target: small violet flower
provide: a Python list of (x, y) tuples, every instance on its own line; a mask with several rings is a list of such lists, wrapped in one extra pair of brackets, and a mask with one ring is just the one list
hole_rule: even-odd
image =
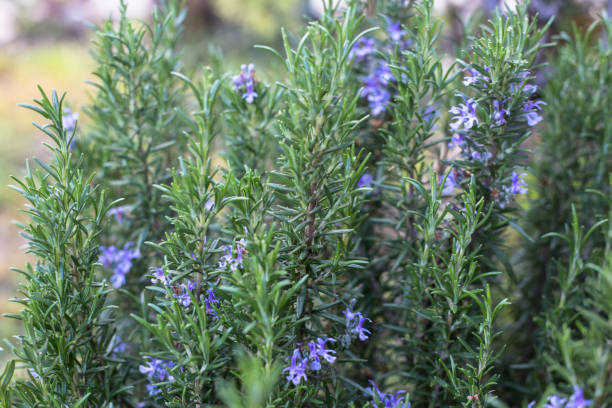
[[(399, 408), (404, 406), (404, 397), (400, 396), (406, 392), (403, 390), (398, 391), (394, 394), (388, 394), (381, 391), (374, 382), (375, 381), (370, 380), (371, 387), (366, 388), (366, 396), (372, 397), (372, 404), (374, 408), (378, 408), (378, 404), (377, 401), (383, 404), (381, 408)], [(408, 408), (410, 407), (410, 402), (407, 405)]]
[(363, 327), (366, 320), (371, 322), (370, 318), (366, 318), (359, 312), (353, 312), (352, 309), (354, 305), (354, 301), (352, 301), (350, 305), (343, 313), (346, 319), (346, 325), (351, 333), (357, 333), (360, 340), (365, 341), (368, 337), (371, 332)]
[(444, 195), (448, 195), (452, 194), (453, 190), (457, 187), (458, 183), (456, 181), (455, 174), (454, 170), (451, 169), (451, 170), (446, 178), (444, 185), (444, 187), (442, 193)]
[[(490, 78), (486, 76), (481, 74), (480, 72), (475, 69), (471, 68), (465, 70), (472, 76), (470, 77), (465, 77), (463, 81), (464, 86), (469, 86), (478, 82), (479, 81), (483, 82), (485, 84), (483, 84), (485, 88), (487, 87), (486, 82), (488, 82)], [(490, 72), (490, 68), (486, 65), (484, 68), (486, 72)]]
[(522, 178), (527, 174), (523, 173), (519, 174), (514, 171), (512, 171), (511, 186), (506, 188), (507, 192), (512, 195), (524, 194), (528, 193), (527, 184)]
[(357, 184), (359, 189), (360, 188), (371, 187), (373, 179), (373, 176), (369, 173), (364, 173), (360, 178)]
[(462, 148), (465, 144), (465, 135), (460, 133), (454, 133), (452, 137), (450, 142), (448, 143), (448, 147), (451, 148), (458, 147)]
[(186, 285), (184, 284), (181, 285), (181, 289), (179, 294), (175, 294), (175, 298), (179, 299), (178, 300), (179, 305), (180, 304), (184, 307), (189, 307), (191, 304), (191, 298), (190, 294), (194, 291), (195, 287), (195, 283), (191, 281), (188, 280)]
[(243, 266), (243, 255), (246, 254), (246, 242), (243, 238), (236, 243), (236, 247), (234, 252), (232, 245), (226, 245), (222, 247), (226, 254), (222, 256), (219, 261), (219, 268), (222, 269), (229, 267), (231, 271), (236, 271), (238, 268)]
[(253, 64), (248, 64), (250, 65), (242, 64), (240, 73), (233, 78), (233, 82), (236, 92), (243, 90), (242, 98), (249, 104), (253, 103), (254, 99), (258, 97), (258, 94), (254, 90), (254, 82), (255, 68)]
[(524, 113), (523, 115), (526, 119), (529, 126), (534, 126), (542, 120), (542, 116), (536, 112), (542, 110), (541, 105), (546, 105), (546, 103), (542, 101), (529, 101), (524, 104), (523, 109)]
[(306, 371), (307, 363), (308, 363), (307, 359), (303, 358), (302, 357), (299, 349), (295, 349), (292, 356), (291, 361), (291, 365), (283, 370), (283, 372), (288, 371), (289, 373), (286, 378), (290, 382), (297, 386), (302, 380), (307, 381)]
[(206, 313), (216, 318), (218, 317), (218, 316), (213, 306), (214, 305), (219, 303), (219, 301), (215, 296), (214, 290), (210, 287), (207, 291), (207, 296), (205, 300), (205, 303)]
[(124, 245), (123, 249), (119, 249), (114, 246), (105, 247), (101, 246), (99, 249), (101, 253), (99, 257), (99, 261), (106, 269), (111, 270), (113, 274), (110, 279), (111, 284), (116, 288), (122, 287), (126, 280), (125, 275), (131, 270), (133, 259), (140, 257), (140, 252), (138, 249), (132, 250), (130, 245), (133, 245), (129, 242)]
[(143, 357), (146, 359), (151, 359), (144, 365), (140, 365), (139, 368), (140, 373), (144, 374), (148, 377), (149, 381), (147, 388), (149, 395), (154, 396), (160, 393), (161, 391), (155, 383), (157, 382), (174, 381), (174, 378), (169, 371), (175, 364), (172, 362), (150, 357)]
[(473, 99), (464, 99), (464, 103), (457, 106), (451, 108), (449, 112), (454, 115), (452, 119), (455, 122), (451, 122), (450, 125), (451, 129), (455, 131), (459, 130), (462, 126), (466, 130), (471, 129), (475, 125), (479, 123), (476, 113), (477, 105)]
[(355, 44), (351, 49), (348, 56), (349, 60), (354, 58), (357, 62), (365, 60), (371, 54), (375, 51), (375, 43), (374, 39), (367, 37), (361, 37)]
[(400, 42), (402, 38), (406, 35), (405, 31), (401, 29), (401, 25), (399, 21), (393, 22), (388, 18), (386, 19), (387, 23), (387, 32), (392, 41), (396, 43)]
[(371, 111), (372, 115), (377, 116), (381, 114), (385, 111), (391, 96), (386, 87), (394, 78), (388, 65), (383, 61), (374, 71), (373, 73), (363, 79), (364, 83), (364, 87), (360, 97), (367, 98)]
[(500, 126), (506, 123), (505, 115), (509, 115), (509, 111), (503, 107), (502, 102), (498, 101), (499, 100), (494, 100), (493, 103), (493, 118), (495, 122), (494, 123), (498, 126)]
[(204, 208), (206, 212), (210, 212), (214, 205), (214, 200), (210, 199), (206, 201), (204, 205)]
[(165, 286), (168, 286), (171, 280), (165, 273), (162, 267), (159, 267), (154, 270), (152, 274), (154, 278), (151, 278), (151, 283), (155, 284), (158, 282)]
[(119, 207), (115, 207), (108, 211), (108, 214), (114, 216), (118, 224), (122, 224), (126, 216), (129, 211), (129, 207), (127, 206), (121, 206)]

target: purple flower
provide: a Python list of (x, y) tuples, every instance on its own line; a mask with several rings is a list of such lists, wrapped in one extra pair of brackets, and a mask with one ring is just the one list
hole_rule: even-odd
[(184, 307), (189, 307), (191, 304), (191, 298), (190, 294), (192, 293), (195, 288), (195, 283), (189, 280), (188, 279), (187, 285), (183, 284), (181, 285), (181, 289), (179, 294), (174, 295), (177, 299), (179, 304), (180, 304)]
[(386, 87), (394, 78), (387, 64), (383, 62), (374, 70), (374, 72), (363, 79), (364, 83), (364, 88), (360, 97), (367, 98), (371, 111), (374, 116), (377, 116), (384, 112), (390, 99), (390, 94), (386, 88)]
[(116, 288), (122, 287), (126, 280), (125, 275), (129, 272), (132, 266), (132, 260), (141, 256), (139, 249), (132, 250), (130, 249), (132, 244), (128, 241), (121, 250), (113, 246), (106, 247), (102, 246), (99, 248), (100, 252), (99, 261), (106, 269), (111, 270), (113, 274), (110, 279), (112, 285)]
[(151, 359), (144, 365), (139, 365), (139, 371), (147, 376), (149, 380), (149, 384), (147, 386), (147, 390), (152, 397), (162, 392), (155, 383), (157, 382), (174, 381), (174, 378), (169, 371), (175, 364), (172, 362), (146, 356), (145, 359)]
[(249, 104), (253, 103), (254, 99), (258, 97), (258, 94), (254, 90), (254, 82), (255, 68), (253, 64), (248, 65), (244, 64), (241, 66), (241, 70), (238, 75), (234, 76), (233, 81), (234, 87), (236, 92), (243, 90), (242, 98)]
[(463, 148), (465, 144), (465, 135), (460, 133), (454, 133), (452, 137), (450, 143), (449, 141), (448, 146), (449, 148), (453, 148), (457, 146), (461, 148)]
[(363, 324), (366, 320), (371, 322), (370, 318), (366, 318), (360, 313), (358, 313), (358, 322), (355, 328), (352, 329), (352, 332), (357, 333), (361, 341), (365, 341), (368, 337), (368, 336), (371, 332), (363, 327)]
[[(394, 394), (388, 394), (381, 391), (371, 379), (370, 381), (371, 387), (366, 388), (366, 396), (372, 397), (372, 405), (376, 408), (378, 408), (378, 402), (382, 403), (384, 408), (398, 408), (403, 407), (404, 397), (400, 396), (406, 392), (402, 390), (398, 391)], [(410, 403), (408, 403), (407, 407), (410, 408)]]
[(112, 356), (116, 356), (118, 354), (124, 354), (128, 347), (128, 344), (122, 341), (121, 337), (117, 336), (116, 338), (115, 345), (113, 348), (112, 352)]
[(353, 309), (355, 301), (354, 299), (343, 313), (345, 315), (347, 328), (348, 327), (349, 327), (352, 322), (359, 314), (359, 312), (353, 312)]
[(518, 79), (523, 79), (516, 83), (510, 83), (510, 92), (516, 92), (519, 90), (521, 90), (529, 95), (531, 95), (535, 93), (537, 89), (537, 86), (532, 84), (526, 84), (526, 79), (530, 74), (530, 72), (526, 71), (518, 74)]
[(348, 56), (349, 60), (354, 58), (357, 62), (362, 61), (375, 51), (375, 43), (374, 39), (367, 37), (361, 37), (355, 44), (351, 49)]
[(77, 112), (73, 112), (68, 108), (64, 108), (62, 118), (62, 123), (63, 127), (67, 132), (68, 133), (72, 133), (74, 130), (79, 119), (79, 115)]
[(494, 99), (493, 104), (494, 109), (493, 114), (493, 118), (497, 126), (501, 126), (501, 125), (506, 123), (505, 115), (509, 115), (509, 111), (504, 108), (503, 107), (502, 102), (495, 100)]
[(128, 212), (129, 207), (127, 206), (121, 206), (119, 207), (115, 207), (108, 211), (108, 214), (114, 216), (117, 222), (120, 224), (122, 223)]
[(585, 400), (583, 392), (581, 388), (577, 386), (574, 386), (574, 392), (566, 406), (566, 408), (585, 408), (593, 404), (592, 400)]
[(542, 101), (529, 101), (524, 104), (523, 109), (524, 112), (528, 112), (521, 115), (525, 117), (529, 126), (534, 126), (542, 120), (542, 116), (541, 116), (536, 112), (542, 109), (540, 105), (546, 105), (546, 103)]
[(454, 122), (449, 123), (452, 130), (457, 131), (462, 125), (465, 130), (471, 129), (474, 125), (479, 123), (476, 113), (477, 105), (473, 99), (464, 99), (464, 103), (457, 106), (451, 108), (449, 112), (454, 115), (452, 119)]
[[(470, 77), (465, 77), (463, 81), (464, 86), (469, 86), (480, 81), (484, 82), (486, 84), (483, 84), (485, 88), (487, 87), (486, 82), (490, 81), (489, 80), (488, 76), (483, 75), (478, 71), (476, 69), (470, 68), (465, 70), (472, 76)], [(485, 66), (485, 71), (490, 72), (490, 68), (487, 66)]]
[(373, 179), (373, 176), (369, 173), (364, 173), (360, 178), (357, 184), (358, 188), (371, 187)]
[(547, 402), (544, 406), (544, 408), (564, 408), (567, 401), (567, 400), (558, 396), (553, 395), (548, 397)]
[(214, 305), (219, 303), (219, 301), (215, 296), (214, 290), (210, 287), (207, 291), (207, 298), (205, 299), (205, 303), (206, 313), (216, 318), (218, 316), (213, 306)]
[(401, 29), (401, 25), (399, 21), (393, 22), (388, 18), (387, 19), (387, 32), (389, 36), (393, 42), (397, 43), (406, 35), (405, 31)]
[(492, 153), (487, 151), (487, 152), (472, 151), (471, 158), (478, 161), (485, 162), (489, 160), (492, 156)]
[(300, 351), (296, 348), (293, 353), (291, 360), (291, 365), (283, 370), (283, 372), (288, 371), (289, 373), (286, 378), (290, 382), (297, 386), (302, 380), (307, 381), (306, 371), (307, 363), (307, 359), (302, 358)]
[(152, 274), (154, 278), (151, 278), (151, 283), (156, 284), (158, 281), (165, 286), (166, 286), (170, 283), (171, 279), (167, 276), (166, 275), (162, 267), (159, 267), (154, 270)]
[(205, 202), (204, 207), (205, 211), (208, 212), (213, 208), (214, 204), (214, 200), (210, 199)]
[(458, 183), (456, 181), (455, 174), (454, 170), (451, 169), (445, 181), (444, 186), (442, 193), (444, 195), (448, 195), (452, 194), (453, 190), (457, 187)]
[(527, 187), (527, 183), (522, 178), (527, 174), (523, 173), (519, 174), (514, 171), (512, 173), (511, 186), (506, 191), (513, 195), (522, 194), (526, 194), (528, 191)]
[(309, 356), (312, 361), (310, 368), (315, 371), (319, 370), (321, 369), (320, 356), (329, 363), (335, 363), (336, 357), (332, 355), (336, 353), (334, 350), (325, 348), (326, 343), (330, 341), (335, 343), (335, 339), (331, 338), (327, 338), (324, 340), (318, 337), (316, 342), (310, 342), (309, 344), (310, 356)]
[(246, 254), (246, 242), (243, 238), (236, 243), (236, 247), (235, 252), (231, 245), (226, 245), (222, 247), (225, 251), (225, 255), (220, 258), (219, 263), (219, 268), (222, 269), (229, 267), (231, 271), (236, 271), (238, 268), (243, 266), (243, 255)]

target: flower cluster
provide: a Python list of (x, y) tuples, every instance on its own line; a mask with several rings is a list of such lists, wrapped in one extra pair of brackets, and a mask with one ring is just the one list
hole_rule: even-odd
[(110, 279), (111, 283), (115, 288), (119, 288), (125, 284), (126, 280), (125, 276), (131, 269), (133, 259), (138, 258), (141, 256), (139, 249), (131, 249), (132, 243), (129, 242), (124, 245), (123, 249), (119, 249), (114, 246), (102, 246), (99, 248), (100, 252), (99, 261), (106, 269), (111, 270), (113, 274)]
[(219, 259), (219, 268), (222, 269), (229, 267), (231, 271), (236, 271), (238, 268), (243, 266), (243, 255), (246, 254), (246, 240), (240, 239), (236, 244), (234, 249), (232, 245), (226, 245), (222, 247), (226, 253)]
[[(547, 398), (547, 402), (544, 406), (544, 408), (585, 408), (590, 406), (593, 404), (592, 400), (585, 400), (584, 394), (581, 388), (577, 386), (574, 386), (573, 394), (570, 396), (569, 400), (555, 395), (550, 396)], [(535, 406), (535, 400), (528, 405), (528, 408)]]
[(294, 349), (291, 360), (291, 364), (282, 371), (284, 372), (288, 370), (287, 381), (291, 382), (296, 386), (300, 384), (301, 380), (307, 381), (307, 377), (306, 372), (308, 369), (312, 371), (318, 371), (322, 369), (321, 358), (331, 364), (335, 362), (336, 358), (333, 354), (335, 354), (334, 350), (326, 348), (327, 342), (335, 342), (334, 338), (317, 338), (316, 342), (310, 342), (308, 345), (308, 350), (303, 354), (300, 347)]
[(254, 82), (255, 68), (253, 64), (248, 64), (250, 65), (242, 64), (240, 73), (233, 78), (233, 82), (236, 92), (243, 90), (242, 98), (249, 104), (253, 103), (254, 99), (258, 97), (258, 94), (254, 90)]
[[(372, 405), (374, 408), (378, 408), (378, 402), (383, 403), (382, 408), (397, 408), (404, 407), (404, 399), (401, 395), (407, 392), (403, 390), (398, 391), (394, 394), (387, 393), (383, 393), (371, 379), (370, 381), (371, 387), (366, 388), (366, 396), (372, 397)], [(410, 408), (410, 403), (408, 403), (406, 408)]]
[(206, 313), (216, 318), (218, 317), (218, 316), (213, 306), (219, 303), (219, 301), (216, 297), (213, 289), (211, 288), (210, 287), (207, 291), (207, 296), (204, 300), (205, 303)]
[(151, 359), (144, 365), (140, 365), (139, 368), (140, 373), (144, 374), (148, 377), (149, 381), (146, 388), (150, 396), (158, 395), (161, 391), (157, 384), (158, 382), (174, 381), (174, 377), (170, 374), (170, 370), (175, 366), (174, 362), (164, 360), (145, 356), (144, 359)]
[(195, 288), (195, 283), (189, 280), (188, 280), (186, 284), (184, 282), (178, 289), (178, 293), (175, 293), (174, 295), (180, 305), (184, 307), (189, 307), (191, 304), (191, 295)]
[(350, 305), (343, 313), (346, 319), (346, 326), (350, 334), (351, 333), (357, 334), (361, 341), (365, 341), (368, 337), (371, 332), (363, 327), (364, 321), (372, 321), (368, 318), (364, 317), (362, 313), (358, 312), (353, 312), (354, 301), (352, 301)]
[(454, 115), (450, 124), (450, 128), (454, 131), (460, 130), (461, 128), (465, 131), (472, 129), (474, 125), (478, 125), (479, 121), (477, 114), (477, 104), (473, 99), (462, 96), (464, 103), (458, 105), (451, 108), (449, 112)]
[[(388, 65), (384, 60), (373, 58), (376, 50), (376, 42), (373, 38), (363, 37), (352, 48), (349, 53), (349, 58), (359, 63), (366, 62), (365, 70), (370, 73), (362, 78), (363, 84), (363, 90), (360, 97), (367, 99), (370, 110), (373, 116), (379, 116), (385, 112), (391, 97), (391, 93), (388, 88), (391, 82), (395, 80)], [(401, 24), (387, 19), (387, 33), (394, 46), (399, 45), (403, 48), (406, 42), (402, 40), (406, 35), (406, 32), (401, 28)]]

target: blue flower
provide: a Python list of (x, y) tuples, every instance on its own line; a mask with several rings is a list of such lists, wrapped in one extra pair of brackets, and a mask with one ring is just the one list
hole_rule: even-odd
[(355, 301), (354, 299), (343, 313), (345, 315), (347, 328), (348, 327), (349, 327), (352, 322), (359, 314), (359, 312), (353, 312), (353, 309)]
[(585, 400), (583, 392), (581, 388), (577, 386), (574, 386), (574, 392), (566, 406), (566, 408), (585, 408), (593, 404), (592, 400)]
[(244, 64), (241, 66), (241, 70), (238, 75), (234, 76), (233, 81), (234, 87), (236, 92), (243, 90), (242, 98), (249, 104), (253, 103), (254, 99), (258, 97), (258, 94), (254, 90), (254, 80), (255, 68), (253, 64), (248, 65)]
[(66, 130), (69, 134), (73, 132), (75, 129), (77, 122), (79, 119), (79, 115), (77, 112), (73, 112), (68, 108), (64, 108), (62, 118), (62, 123), (64, 130)]
[(467, 99), (463, 96), (464, 103), (457, 106), (451, 108), (449, 112), (454, 115), (452, 119), (454, 122), (449, 123), (452, 130), (456, 131), (463, 126), (465, 130), (471, 129), (475, 125), (479, 123), (476, 112), (477, 106), (473, 99)]
[(494, 99), (493, 104), (494, 109), (493, 114), (493, 118), (497, 126), (501, 126), (501, 125), (506, 123), (505, 115), (509, 115), (509, 111), (504, 108), (503, 107), (502, 102), (495, 100)]
[(370, 187), (371, 187), (373, 179), (373, 176), (369, 173), (364, 173), (360, 178), (357, 184), (359, 188)]
[(390, 94), (386, 88), (386, 87), (394, 78), (388, 65), (383, 61), (374, 71), (373, 73), (363, 79), (364, 83), (364, 88), (360, 97), (367, 98), (371, 111), (374, 116), (377, 116), (384, 112), (390, 99)]
[(147, 386), (147, 390), (152, 397), (162, 392), (155, 383), (169, 381), (169, 382), (174, 381), (174, 377), (170, 374), (169, 370), (176, 365), (172, 362), (146, 356), (145, 359), (151, 359), (144, 365), (139, 365), (139, 371), (147, 376), (149, 380), (149, 384)]
[[(485, 88), (487, 87), (486, 82), (490, 80), (487, 76), (483, 75), (478, 71), (476, 69), (470, 68), (465, 70), (471, 75), (471, 77), (467, 77), (467, 76), (464, 78), (463, 83), (465, 86), (469, 86), (478, 82), (479, 81), (483, 82), (483, 84)], [(490, 72), (490, 68), (488, 66), (484, 66), (485, 71)]]
[(236, 243), (236, 248), (234, 252), (232, 245), (226, 245), (222, 247), (226, 254), (222, 256), (219, 261), (219, 268), (222, 269), (229, 267), (231, 271), (236, 271), (238, 268), (243, 266), (243, 255), (246, 254), (246, 242), (243, 238)]
[(355, 328), (353, 328), (352, 332), (357, 333), (361, 341), (365, 341), (371, 333), (370, 331), (364, 328), (363, 329), (363, 324), (366, 320), (371, 322), (370, 318), (365, 318), (360, 312), (358, 315), (358, 322)]
[(463, 148), (465, 145), (465, 135), (460, 133), (454, 133), (452, 137), (450, 142), (448, 143), (448, 147), (451, 148), (458, 147)]
[(523, 109), (524, 112), (528, 112), (521, 115), (525, 117), (529, 126), (534, 126), (542, 120), (542, 116), (536, 112), (542, 109), (540, 105), (546, 105), (546, 103), (542, 101), (529, 101), (524, 104)]
[[(403, 390), (398, 391), (394, 394), (388, 394), (381, 391), (374, 382), (375, 381), (370, 380), (371, 387), (366, 388), (366, 396), (372, 397), (372, 405), (376, 408), (378, 408), (378, 404), (377, 401), (383, 404), (382, 408), (398, 408), (403, 407), (404, 397), (400, 396), (406, 392)], [(407, 405), (408, 408), (410, 407), (410, 402)]]
[(205, 303), (206, 313), (209, 314), (214, 317), (218, 317), (218, 316), (213, 306), (214, 305), (219, 303), (219, 301), (215, 296), (214, 290), (210, 287), (207, 291), (207, 296), (205, 300)]
[(128, 241), (121, 250), (113, 246), (106, 247), (102, 246), (99, 248), (100, 252), (99, 261), (106, 269), (111, 270), (113, 274), (110, 279), (112, 285), (116, 288), (122, 287), (126, 280), (125, 275), (131, 270), (133, 259), (140, 257), (140, 252), (138, 249), (132, 250), (130, 249), (132, 244)]
[(554, 395), (548, 397), (547, 402), (544, 406), (544, 408), (564, 408), (567, 401), (567, 400), (558, 396)]
[(306, 371), (308, 360), (302, 357), (299, 349), (295, 349), (292, 356), (291, 361), (291, 365), (283, 370), (283, 372), (288, 371), (289, 373), (286, 378), (290, 382), (297, 386), (302, 380), (307, 381)]
[(532, 84), (526, 84), (526, 79), (530, 74), (530, 72), (526, 71), (519, 74), (518, 77), (519, 80), (518, 83), (511, 83), (510, 88), (511, 92), (516, 92), (519, 90), (529, 95), (531, 95), (535, 93), (537, 89), (537, 86)]
[(514, 195), (521, 194), (526, 194), (528, 191), (527, 187), (527, 183), (522, 178), (527, 174), (523, 173), (519, 174), (514, 171), (512, 171), (511, 186), (507, 190), (510, 194)]
[(455, 174), (454, 170), (451, 169), (445, 181), (444, 186), (442, 193), (444, 195), (448, 195), (452, 194), (453, 190), (457, 187), (458, 183), (456, 181)]
[(405, 31), (401, 29), (401, 25), (399, 21), (393, 22), (388, 18), (386, 19), (387, 23), (387, 32), (392, 41), (396, 43), (400, 42), (402, 38), (406, 35)]
[(128, 212), (129, 208), (128, 206), (121, 206), (119, 207), (115, 207), (108, 211), (108, 214), (114, 216), (117, 222), (117, 223), (122, 224), (123, 220), (125, 219)]
[(184, 284), (181, 285), (181, 289), (179, 294), (173, 295), (178, 299), (178, 303), (185, 307), (189, 307), (191, 304), (191, 298), (190, 294), (194, 291), (195, 287), (195, 283), (189, 280), (188, 280), (186, 285)]
[(349, 60), (354, 58), (357, 62), (362, 61), (375, 51), (375, 43), (374, 39), (367, 37), (361, 37), (355, 44), (351, 49), (348, 55)]
[(325, 348), (326, 342), (335, 342), (335, 339), (331, 338), (327, 338), (324, 340), (318, 337), (316, 342), (310, 342), (309, 345), (310, 354), (309, 356), (312, 361), (310, 367), (312, 370), (316, 371), (321, 369), (321, 365), (320, 358), (321, 357), (329, 363), (335, 363), (336, 357), (332, 355), (336, 353), (334, 350)]
[(214, 201), (211, 199), (210, 199), (205, 202), (204, 207), (205, 211), (208, 212), (212, 209), (214, 205)]

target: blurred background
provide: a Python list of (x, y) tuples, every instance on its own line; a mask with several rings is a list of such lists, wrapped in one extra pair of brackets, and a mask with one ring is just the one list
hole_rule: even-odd
[[(36, 118), (33, 113), (17, 106), (18, 103), (28, 103), (39, 94), (35, 86), (40, 85), (46, 90), (56, 89), (60, 92), (67, 92), (68, 105), (77, 112), (88, 100), (88, 93), (93, 88), (85, 82), (93, 79), (90, 73), (94, 66), (88, 52), (93, 27), (104, 19), (117, 14), (119, 0), (0, 0), (0, 313), (17, 313), (18, 305), (7, 300), (18, 295), (19, 274), (9, 271), (10, 266), (21, 268), (30, 259), (23, 253), (25, 242), (12, 220), (25, 221), (25, 217), (17, 211), (25, 205), (23, 199), (7, 186), (11, 183), (10, 174), (21, 177), (26, 159), (35, 156), (44, 157), (43, 139), (30, 123)], [(183, 59), (186, 73), (207, 63), (210, 46), (223, 51), (226, 69), (236, 71), (241, 63), (256, 62), (259, 71), (266, 72), (266, 53), (252, 48), (253, 44), (263, 44), (279, 47), (281, 26), (295, 32), (307, 20), (317, 16), (322, 8), (322, 0), (188, 0), (188, 15), (183, 43)], [(541, 22), (555, 16), (554, 32), (560, 32), (573, 21), (585, 26), (605, 9), (612, 15), (612, 0), (532, 0), (531, 11), (539, 13)], [(462, 24), (475, 12), (485, 16), (499, 6), (499, 0), (435, 0), (436, 9), (445, 22), (444, 45), (460, 41)], [(128, 0), (128, 14), (133, 18), (148, 20), (156, 0)], [(0, 340), (19, 333), (20, 324), (16, 321), (0, 316)], [(5, 346), (0, 352), (0, 368), (8, 354)], [(86, 126), (87, 118), (81, 115), (81, 123)]]

